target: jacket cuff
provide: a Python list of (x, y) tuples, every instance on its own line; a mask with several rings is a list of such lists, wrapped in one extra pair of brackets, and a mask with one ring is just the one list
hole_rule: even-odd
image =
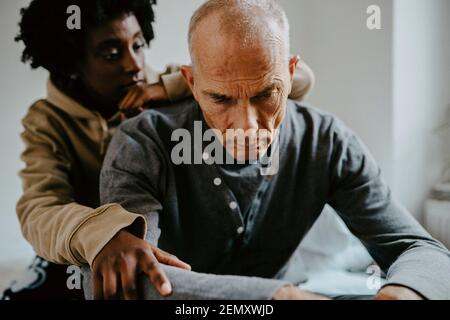
[(186, 82), (180, 70), (176, 72), (167, 74), (161, 75), (161, 81), (169, 97), (170, 101), (175, 101), (191, 96), (192, 94), (189, 87)]
[(128, 231), (140, 238), (145, 239), (147, 226), (144, 216), (126, 211), (124, 208), (117, 204), (110, 204), (98, 208), (95, 212), (80, 223), (73, 233), (68, 242), (68, 252), (71, 254), (74, 261), (78, 261), (80, 265), (87, 262), (91, 267), (94, 260), (98, 254), (111, 239), (121, 230), (128, 227)]

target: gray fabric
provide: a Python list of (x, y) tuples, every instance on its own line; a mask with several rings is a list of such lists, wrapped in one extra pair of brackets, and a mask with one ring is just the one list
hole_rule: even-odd
[[(173, 129), (184, 128), (194, 135), (194, 120), (203, 121), (200, 109), (195, 101), (190, 99), (168, 108), (148, 111), (122, 125), (112, 141), (101, 176), (101, 199), (103, 203), (120, 203), (128, 210), (145, 215), (148, 222), (148, 241), (190, 263), (195, 271), (202, 273), (237, 275), (270, 278), (283, 276), (279, 273), (327, 203), (334, 208), (349, 228), (361, 241), (388, 276), (387, 283), (403, 284), (432, 299), (450, 299), (450, 253), (436, 241), (414, 220), (410, 214), (391, 197), (391, 193), (371, 155), (353, 132), (332, 115), (320, 111), (314, 108), (289, 101), (280, 131), (280, 166), (278, 174), (263, 177), (263, 186), (250, 206), (249, 219), (245, 222), (240, 208), (230, 208), (230, 202), (239, 202), (225, 182), (218, 186), (212, 182), (223, 173), (215, 164), (173, 165), (170, 158), (171, 150), (179, 142), (170, 140)], [(177, 278), (180, 282), (189, 281), (186, 273), (186, 279)]]
[(251, 205), (255, 199), (256, 196), (261, 187), (262, 179), (260, 172), (261, 165), (258, 163), (253, 164), (239, 165), (238, 164), (232, 165), (223, 164), (218, 166), (224, 183), (228, 186), (237, 200), (242, 213), (244, 222), (247, 221), (251, 209)]
[[(168, 266), (162, 265), (162, 267), (172, 284), (173, 289), (171, 295), (167, 297), (162, 297), (150, 282), (147, 276), (143, 275), (138, 279), (139, 286), (140, 298), (144, 300), (244, 300), (268, 300), (272, 298), (278, 289), (289, 283), (283, 281), (250, 277), (218, 275), (204, 274), (182, 270)], [(83, 286), (86, 300), (93, 300), (92, 275), (88, 266), (82, 267), (83, 279)]]

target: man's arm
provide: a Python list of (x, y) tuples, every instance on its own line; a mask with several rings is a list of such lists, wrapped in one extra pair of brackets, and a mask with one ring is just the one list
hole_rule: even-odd
[[(111, 144), (105, 160), (101, 176), (101, 202), (110, 202), (119, 204), (134, 213), (145, 215), (147, 222), (147, 239), (152, 245), (157, 246), (159, 235), (165, 231), (159, 229), (159, 216), (163, 208), (159, 199), (163, 196), (167, 175), (167, 163), (165, 163), (161, 143), (150, 138), (148, 134), (141, 131), (146, 125), (142, 123), (136, 125), (136, 119), (120, 127)], [(290, 298), (289, 294), (283, 294), (287, 291), (292, 294), (292, 298), (306, 298), (312, 299), (318, 297), (294, 287), (289, 287), (287, 282), (276, 280), (250, 277), (201, 274), (185, 270), (170, 268), (163, 265), (157, 266), (164, 271), (172, 286), (172, 294), (166, 299), (268, 299), (280, 297)], [(102, 268), (94, 261), (96, 267), (93, 271), (94, 277), (92, 281), (95, 287), (89, 286), (85, 287), (86, 294), (89, 295), (90, 291), (98, 292), (101, 287), (106, 286), (94, 278)], [(144, 298), (155, 299), (162, 299), (153, 286), (145, 285)], [(132, 270), (134, 274), (147, 273), (145, 269)], [(140, 279), (140, 285), (148, 283), (148, 279)], [(105, 261), (112, 259), (105, 256)], [(139, 262), (133, 265), (140, 266)], [(104, 257), (101, 252), (99, 257)], [(108, 250), (108, 245), (104, 248)]]
[[(330, 180), (331, 182), (330, 203), (341, 216), (349, 228), (362, 242), (376, 261), (387, 274), (387, 281), (385, 288), (397, 285), (411, 289), (426, 298), (433, 299), (450, 299), (450, 253), (445, 247), (431, 237), (410, 214), (407, 210), (392, 199), (390, 189), (382, 178), (380, 170), (371, 155), (357, 137), (341, 123), (337, 121), (332, 127), (331, 134), (332, 148)], [(388, 295), (387, 289), (384, 293)]]
[[(193, 272), (161, 264), (161, 268), (170, 280), (172, 284), (172, 293), (167, 296), (163, 296), (158, 292), (145, 274), (138, 276), (138, 287), (137, 291), (140, 299), (145, 300), (269, 300), (277, 297), (277, 294), (281, 293), (280, 288), (289, 287), (289, 283), (277, 280), (265, 279), (253, 277), (248, 277), (206, 274)], [(94, 293), (92, 273), (89, 268), (83, 267), (83, 286), (86, 300), (91, 300), (94, 298), (93, 291)], [(119, 292), (115, 298), (124, 298)]]

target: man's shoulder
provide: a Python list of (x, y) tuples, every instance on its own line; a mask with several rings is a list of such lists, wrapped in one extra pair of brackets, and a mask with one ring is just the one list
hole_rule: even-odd
[(320, 133), (328, 132), (331, 130), (342, 130), (347, 128), (343, 121), (339, 119), (336, 115), (330, 112), (323, 110), (311, 105), (306, 103), (289, 100), (287, 108), (287, 114), (290, 118), (293, 124), (302, 127), (305, 131), (322, 132)]
[(122, 129), (127, 130), (139, 128), (141, 130), (150, 131), (156, 133), (159, 131), (174, 130), (180, 128), (184, 128), (194, 121), (199, 111), (198, 103), (191, 97), (185, 99), (158, 107), (147, 110), (143, 112), (139, 115), (127, 121), (122, 124)]
[(341, 146), (345, 145), (357, 149), (364, 148), (366, 153), (369, 154), (369, 152), (364, 145), (358, 134), (342, 120), (334, 114), (320, 109), (307, 104), (295, 102), (291, 101), (290, 104), (290, 113), (294, 123), (303, 130), (302, 135), (303, 138), (307, 138), (309, 142), (319, 148), (325, 148), (327, 145), (331, 148), (339, 145)]

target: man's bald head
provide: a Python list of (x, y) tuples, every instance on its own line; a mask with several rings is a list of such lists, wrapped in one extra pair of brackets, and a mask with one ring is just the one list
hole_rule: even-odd
[(201, 47), (208, 41), (223, 37), (237, 41), (241, 47), (251, 47), (263, 42), (270, 43), (273, 38), (278, 38), (280, 43), (284, 48), (287, 59), (289, 52), (289, 25), (287, 17), (284, 11), (275, 0), (209, 0), (202, 5), (192, 16), (189, 28), (189, 46), (193, 64), (194, 62), (197, 47)]
[[(192, 62), (192, 66), (182, 66), (182, 73), (202, 111), (203, 117), (210, 128), (217, 130), (217, 135), (229, 153), (237, 159), (251, 159), (250, 153), (256, 149), (260, 156), (266, 152), (284, 118), (288, 96), (292, 86), (292, 81), (298, 58), (289, 56), (289, 27), (287, 18), (285, 13), (274, 0), (209, 0), (197, 10), (191, 20), (189, 38)], [(242, 130), (250, 133), (246, 138), (244, 143), (234, 143), (233, 136), (230, 141), (226, 131), (231, 130)], [(256, 133), (262, 130), (270, 133), (268, 139), (258, 139)]]

